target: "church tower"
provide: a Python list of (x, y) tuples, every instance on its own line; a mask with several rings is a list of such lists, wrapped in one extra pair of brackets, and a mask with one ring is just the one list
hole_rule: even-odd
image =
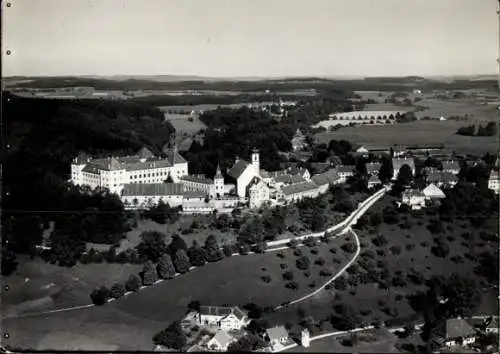
[(252, 151), (251, 159), (252, 163), (252, 164), (259, 175), (260, 175), (260, 164), (259, 153), (258, 149), (254, 148)]
[(306, 328), (302, 330), (301, 335), (301, 345), (306, 348), (308, 348), (310, 345), (310, 334), (307, 328)]
[(224, 178), (221, 171), (220, 166), (220, 164), (218, 164), (215, 176), (214, 177), (214, 194), (213, 192), (214, 197), (219, 197), (223, 195), (224, 193)]

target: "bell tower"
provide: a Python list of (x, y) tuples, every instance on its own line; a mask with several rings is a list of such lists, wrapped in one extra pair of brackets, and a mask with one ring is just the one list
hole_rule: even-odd
[(257, 172), (257, 174), (260, 174), (260, 165), (259, 150), (255, 148), (252, 151), (251, 158), (251, 162)]

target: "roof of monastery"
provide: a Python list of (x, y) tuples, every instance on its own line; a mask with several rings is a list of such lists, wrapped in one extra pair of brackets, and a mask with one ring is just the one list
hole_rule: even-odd
[(416, 197), (424, 197), (424, 196), (423, 192), (417, 189), (408, 189), (402, 193), (402, 196), (407, 198)]
[(299, 174), (294, 174), (296, 175), (281, 175), (274, 178), (275, 183), (293, 184), (307, 181)]
[(249, 162), (239, 159), (241, 160), (236, 161), (235, 163), (228, 172), (228, 175), (234, 178), (234, 179), (238, 179), (243, 173), (245, 170), (250, 164)]
[(319, 186), (329, 184), (334, 182), (339, 178), (338, 173), (336, 169), (330, 169), (330, 170), (323, 172), (325, 173), (316, 174), (311, 177), (311, 179), (315, 184)]
[(351, 165), (340, 165), (336, 167), (336, 168), (339, 173), (351, 173), (355, 172), (355, 166)]
[(373, 175), (368, 179), (368, 183), (379, 183), (380, 181), (379, 177), (375, 175)]
[(378, 173), (382, 165), (382, 163), (378, 162), (372, 162), (366, 164), (367, 173), (370, 174), (374, 173)]
[(153, 184), (124, 184), (122, 192), (122, 196), (149, 196), (178, 195), (180, 196), (184, 194), (183, 184), (179, 183), (157, 183)]
[(304, 192), (316, 189), (318, 186), (313, 182), (308, 181), (295, 184), (294, 184), (283, 187), (282, 192), (285, 195), (292, 195), (298, 193)]
[(204, 184), (209, 184), (211, 185), (215, 182), (203, 175), (187, 175), (179, 178), (180, 179), (184, 181), (188, 181), (193, 182)]
[(414, 159), (411, 157), (401, 157), (403, 158), (395, 157), (397, 158), (392, 158), (393, 168), (395, 171), (400, 169), (402, 166), (406, 164), (407, 165), (411, 168), (414, 169), (415, 167)]

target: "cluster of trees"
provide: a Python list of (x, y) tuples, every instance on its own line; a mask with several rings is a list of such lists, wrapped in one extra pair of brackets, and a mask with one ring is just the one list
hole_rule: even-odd
[(480, 124), (476, 127), (476, 125), (471, 125), (462, 127), (457, 130), (456, 134), (460, 135), (469, 136), (496, 136), (497, 134), (497, 123), (493, 122), (489, 122), (484, 126)]
[[(53, 247), (66, 238), (61, 235), (80, 235), (71, 237), (79, 250), (82, 239), (97, 242), (113, 242), (120, 238), (124, 228), (124, 216), (123, 207), (117, 198), (103, 191), (92, 192), (75, 187), (68, 183), (71, 161), (82, 150), (94, 156), (105, 156), (111, 154), (133, 154), (145, 145), (158, 152), (175, 131), (170, 123), (164, 121), (162, 112), (158, 109), (132, 102), (98, 100), (50, 100), (23, 98), (6, 93), (2, 98), (7, 147), (4, 158), (2, 227), (4, 231), (3, 247), (16, 252), (31, 253), (35, 245), (40, 243), (43, 230), (48, 228), (50, 222), (56, 220), (58, 234), (54, 234), (51, 241)], [(62, 210), (69, 211), (70, 215), (61, 215)], [(70, 223), (60, 219), (71, 219)], [(56, 255), (50, 259), (61, 258)]]

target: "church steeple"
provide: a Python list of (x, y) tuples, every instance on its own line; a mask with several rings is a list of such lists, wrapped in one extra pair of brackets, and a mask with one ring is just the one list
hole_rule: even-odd
[(218, 163), (215, 176), (214, 175), (214, 179), (223, 179), (223, 177), (220, 167), (220, 163)]

